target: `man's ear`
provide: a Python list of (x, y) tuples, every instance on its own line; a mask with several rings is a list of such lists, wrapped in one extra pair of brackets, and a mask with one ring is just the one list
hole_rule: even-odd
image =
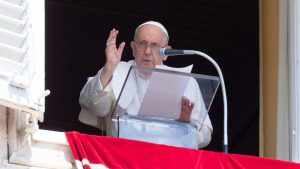
[(168, 57), (169, 56), (163, 56), (163, 61), (166, 61)]
[(169, 45), (164, 48), (171, 49), (173, 48)]
[(135, 51), (136, 47), (133, 41), (131, 41), (130, 46), (132, 50), (132, 54), (135, 59), (135, 56), (136, 52), (135, 54), (136, 50)]
[[(173, 48), (169, 45), (167, 46), (163, 47), (167, 49), (171, 49)], [(169, 56), (164, 56), (163, 59), (163, 61), (166, 61), (168, 57)]]

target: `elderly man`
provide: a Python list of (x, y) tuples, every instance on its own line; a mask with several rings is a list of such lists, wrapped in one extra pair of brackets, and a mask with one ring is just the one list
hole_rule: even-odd
[[(122, 62), (121, 59), (123, 50), (125, 46), (125, 42), (121, 42), (119, 46), (116, 45), (116, 39), (118, 34), (118, 30), (112, 29), (107, 40), (105, 52), (106, 58), (106, 62), (103, 68), (93, 77), (89, 78), (81, 92), (79, 102), (82, 109), (78, 119), (85, 123), (96, 127), (106, 131), (107, 135), (116, 136), (117, 132), (111, 118), (111, 114), (113, 110), (116, 100), (120, 93), (120, 90), (131, 65), (136, 65), (142, 68), (155, 68), (156, 65), (163, 65), (163, 61), (167, 60), (167, 56), (160, 56), (158, 52), (159, 48), (172, 48), (168, 46), (169, 36), (167, 31), (163, 25), (158, 22), (153, 21), (149, 21), (142, 24), (136, 28), (134, 38), (130, 45), (134, 59), (128, 62)], [(187, 95), (182, 97), (182, 101), (180, 118), (177, 120), (186, 123), (193, 123), (197, 128), (197, 135), (194, 140), (197, 144), (197, 149), (206, 146), (211, 141), (212, 126), (204, 105), (201, 93), (197, 84), (190, 86), (194, 86)], [(139, 78), (136, 82), (138, 87), (138, 91), (129, 102), (125, 109), (127, 109), (130, 114), (136, 115), (145, 91), (145, 84), (147, 83), (147, 79)], [(168, 133), (168, 131), (158, 131)]]

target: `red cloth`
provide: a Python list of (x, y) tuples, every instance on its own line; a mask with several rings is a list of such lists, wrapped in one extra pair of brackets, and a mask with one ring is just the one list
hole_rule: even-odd
[(202, 169), (261, 169), (259, 168), (268, 169), (300, 169), (300, 164), (291, 162), (259, 157), (233, 154), (229, 154), (200, 150), (196, 150), (149, 143), (138, 141), (109, 137), (90, 135), (74, 132), (65, 132), (66, 136), (74, 158), (78, 166), (84, 163), (83, 168), (87, 169), (96, 167), (100, 168), (123, 169), (145, 169), (149, 168), (162, 169), (195, 169), (193, 168)]

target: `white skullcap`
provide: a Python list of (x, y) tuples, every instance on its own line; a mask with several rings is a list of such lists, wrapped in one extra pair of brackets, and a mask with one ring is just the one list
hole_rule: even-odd
[(152, 25), (157, 27), (161, 29), (166, 35), (169, 40), (169, 36), (168, 33), (166, 29), (161, 23), (154, 21), (148, 21), (146, 22), (145, 22), (140, 25), (136, 28), (135, 32), (137, 32), (137, 30), (141, 27), (145, 25)]

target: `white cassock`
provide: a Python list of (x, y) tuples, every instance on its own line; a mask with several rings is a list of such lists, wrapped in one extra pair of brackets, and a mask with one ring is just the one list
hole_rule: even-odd
[[(195, 79), (191, 78), (188, 83), (184, 95), (193, 102), (196, 103), (193, 109), (191, 117), (191, 123), (182, 124), (181, 126), (171, 124), (167, 127), (163, 127), (154, 125), (141, 125), (137, 123), (122, 123), (130, 130), (118, 130), (121, 131), (125, 131), (122, 133), (130, 138), (164, 144), (172, 145), (181, 147), (198, 148), (205, 147), (211, 141), (212, 126), (204, 104), (201, 92)], [(135, 64), (134, 60), (127, 62), (120, 62), (115, 70), (112, 78), (107, 86), (103, 89), (100, 81), (101, 69), (95, 77), (90, 77), (82, 90), (80, 94), (79, 102), (82, 109), (79, 116), (79, 120), (84, 123), (105, 130), (107, 135), (113, 136), (117, 136), (118, 134), (115, 123), (112, 122), (111, 115), (116, 103), (116, 100), (119, 96), (130, 66)], [(122, 91), (122, 97), (127, 97), (118, 103), (119, 107), (117, 110), (123, 110), (130, 115), (137, 115), (142, 100), (149, 82), (148, 78), (143, 78), (137, 75), (133, 76), (129, 76), (126, 85), (127, 89)], [(194, 132), (188, 134), (179, 130), (183, 125), (186, 130), (192, 127), (196, 129)]]

